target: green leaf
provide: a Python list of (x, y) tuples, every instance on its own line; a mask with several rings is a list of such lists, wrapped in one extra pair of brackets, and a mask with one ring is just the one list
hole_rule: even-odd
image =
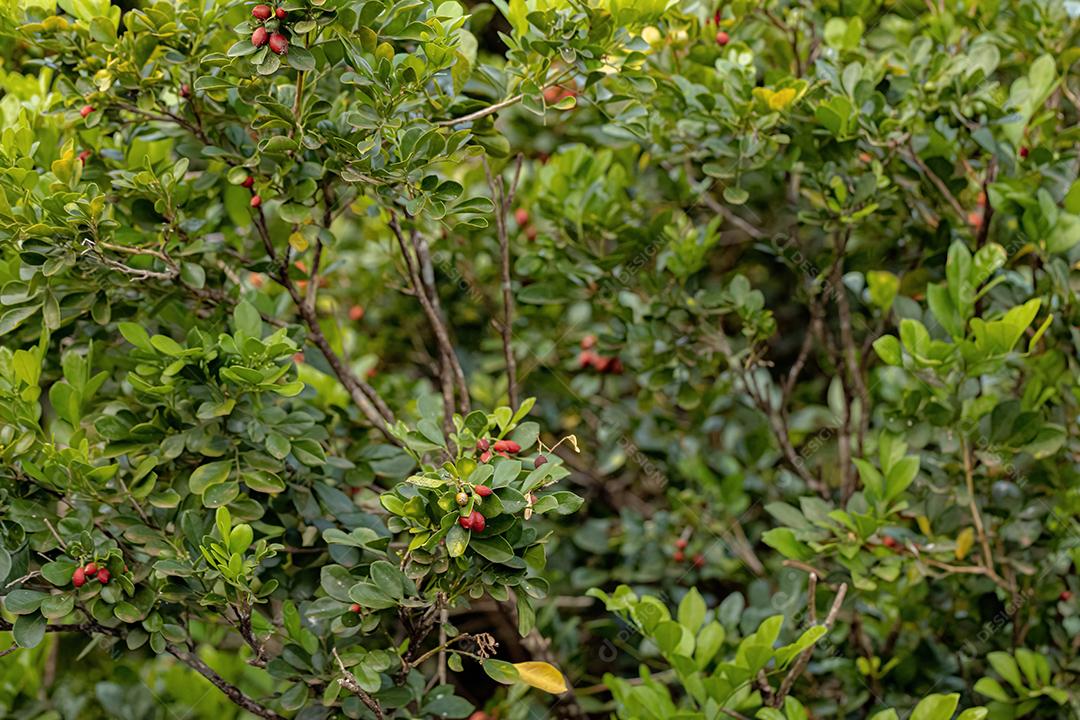
[(683, 598), (678, 607), (678, 619), (679, 623), (692, 633), (696, 635), (704, 620), (706, 609), (705, 601), (696, 588), (691, 588)]
[(208, 463), (197, 468), (189, 478), (189, 488), (192, 493), (202, 495), (209, 487), (225, 482), (228, 478), (233, 464), (231, 460)]

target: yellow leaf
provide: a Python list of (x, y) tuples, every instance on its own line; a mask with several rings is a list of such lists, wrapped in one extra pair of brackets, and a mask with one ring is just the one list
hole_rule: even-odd
[(917, 516), (917, 522), (919, 527), (922, 534), (928, 537), (932, 536), (931, 526), (928, 518), (923, 515)]
[(781, 111), (790, 105), (796, 96), (796, 91), (792, 88), (784, 88), (772, 94), (768, 101), (770, 109)]
[(298, 252), (303, 252), (308, 248), (309, 244), (307, 239), (301, 232), (294, 232), (289, 236), (288, 241), (291, 246)]
[(567, 687), (564, 677), (557, 668), (547, 662), (522, 662), (513, 664), (518, 671), (521, 681), (529, 685), (553, 694), (565, 692)]
[(964, 559), (970, 550), (974, 542), (974, 533), (971, 527), (963, 529), (956, 539), (955, 556), (958, 561)]

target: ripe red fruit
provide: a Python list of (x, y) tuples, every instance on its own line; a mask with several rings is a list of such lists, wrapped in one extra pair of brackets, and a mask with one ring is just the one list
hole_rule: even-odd
[(485, 529), (486, 521), (483, 515), (479, 511), (473, 510), (470, 514), (469, 518), (472, 531), (477, 532), (481, 532)]
[(252, 10), (252, 15), (259, 20), (266, 20), (270, 18), (272, 14), (272, 10), (268, 5), (262, 4), (258, 4)]
[(83, 570), (86, 576), (93, 576), (97, 574), (99, 570), (98, 566), (93, 561), (84, 566)]
[(92, 154), (90, 150), (84, 150), (79, 153), (78, 158), (84, 165)]
[(490, 460), (492, 456), (492, 452), (490, 450), (486, 450), (481, 454), (480, 459), (481, 463), (486, 463)]
[(478, 440), (476, 444), (476, 449), (483, 452), (488, 450), (490, 446), (490, 442), (487, 438), (483, 438)]
[(357, 305), (353, 305), (349, 311), (349, 316), (350, 320), (354, 321), (358, 321), (362, 319), (364, 315), (364, 310), (363, 306)]
[(1059, 601), (1064, 602), (1069, 601), (1072, 597), (1072, 592), (1068, 590), (1065, 590), (1060, 593), (1059, 597)]
[(278, 7), (275, 12), (276, 17), (280, 20), (284, 20), (287, 16), (287, 11), (282, 7)]
[(191, 87), (187, 84), (183, 84), (180, 89), (179, 93), (181, 98), (189, 98), (191, 95)]
[(563, 96), (563, 89), (556, 85), (552, 85), (545, 88), (543, 94), (545, 102), (549, 104), (556, 104)]
[(485, 485), (475, 485), (474, 488), (474, 492), (481, 497), (486, 497), (490, 496), (494, 492), (491, 488)]
[(705, 557), (701, 554), (696, 554), (693, 559), (693, 564), (695, 568), (702, 568), (705, 564)]
[(98, 572), (97, 577), (98, 581), (104, 584), (108, 584), (111, 577), (111, 575), (107, 569), (103, 568)]
[(80, 108), (80, 113), (81, 117), (85, 118), (94, 111), (94, 107), (88, 104)]
[(899, 543), (891, 536), (886, 535), (883, 539), (883, 544), (887, 547), (894, 549), (898, 547)]
[(721, 46), (725, 46), (729, 43), (730, 39), (729, 34), (725, 31), (722, 30), (717, 33), (716, 38), (717, 43)]
[(496, 452), (509, 453), (516, 453), (520, 451), (521, 447), (517, 442), (510, 440), (499, 440), (494, 443), (493, 447)]
[(547, 463), (549, 459), (544, 455), (538, 455), (534, 462), (534, 467), (538, 468)]
[(242, 183), (242, 187), (247, 188), (251, 188), (254, 183), (254, 179), (252, 176), (248, 176)]
[(260, 196), (256, 194), (251, 198), (250, 203), (250, 207), (257, 208), (261, 205), (262, 201)]
[(683, 550), (688, 546), (688, 542), (685, 538), (680, 538), (676, 540), (675, 545), (678, 549)]
[(585, 335), (580, 342), (580, 347), (583, 349), (590, 349), (595, 346), (597, 341), (595, 335)]
[(471, 514), (468, 515), (460, 516), (458, 520), (460, 526), (469, 531), (472, 527)]
[(269, 44), (271, 51), (279, 55), (283, 55), (287, 53), (289, 44), (287, 39), (282, 33), (275, 33), (270, 37)]
[(677, 562), (682, 562), (685, 558), (685, 553), (681, 550), (677, 550), (673, 555), (673, 559)]
[(515, 212), (514, 216), (516, 223), (520, 226), (525, 226), (529, 221), (529, 214), (527, 210), (523, 208), (518, 208)]
[(1019, 151), (1019, 155), (1021, 159), (1026, 159), (1029, 154), (1029, 148), (1026, 146), (1022, 146)]
[(538, 234), (536, 228), (530, 225), (531, 226), (526, 227), (525, 232), (526, 239), (531, 242), (536, 240)]
[(358, 603), (354, 603), (350, 605), (349, 610), (354, 613), (358, 613), (361, 611), (361, 607)]
[(268, 31), (262, 27), (258, 27), (253, 32), (251, 38), (252, 44), (257, 47), (261, 47), (267, 43), (270, 37)]
[(80, 587), (84, 585), (86, 581), (85, 573), (83, 568), (79, 567), (74, 570), (72, 577), (72, 583), (76, 588)]
[(578, 362), (579, 368), (584, 369), (596, 364), (599, 359), (597, 355), (592, 350), (585, 350), (578, 354)]

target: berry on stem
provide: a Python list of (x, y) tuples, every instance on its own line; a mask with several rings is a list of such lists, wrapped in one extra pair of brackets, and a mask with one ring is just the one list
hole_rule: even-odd
[(463, 507), (468, 504), (469, 498), (467, 494), (463, 492), (458, 492), (455, 497), (455, 501), (459, 507)]
[(350, 307), (349, 316), (350, 320), (354, 321), (358, 321), (362, 319), (364, 315), (364, 310), (363, 306), (359, 305), (354, 305)]
[(92, 155), (91, 151), (87, 149), (80, 152), (78, 158), (84, 165)]
[(1072, 592), (1068, 590), (1065, 590), (1060, 593), (1059, 597), (1059, 601), (1064, 602), (1068, 602), (1072, 597)]
[(252, 44), (257, 47), (261, 47), (269, 41), (269, 33), (264, 27), (258, 27), (253, 32), (251, 38)]
[(705, 557), (701, 554), (696, 554), (693, 559), (693, 564), (695, 568), (702, 568), (705, 564)]
[(529, 221), (529, 215), (528, 211), (524, 208), (518, 208), (515, 212), (514, 216), (516, 223), (520, 226), (525, 226)]
[(269, 43), (271, 51), (279, 55), (283, 55), (287, 53), (289, 45), (287, 38), (282, 33), (275, 33), (270, 36)]
[(110, 573), (107, 569), (103, 568), (98, 572), (97, 577), (98, 581), (102, 583), (103, 585), (108, 583), (111, 577)]
[(717, 43), (721, 46), (725, 46), (730, 42), (730, 38), (729, 34), (725, 31), (721, 30), (716, 34), (716, 39)]
[(1019, 150), (1019, 157), (1022, 159), (1026, 159), (1029, 154), (1029, 148), (1026, 146), (1022, 146)]
[(675, 545), (678, 549), (683, 550), (688, 546), (688, 542), (685, 538), (680, 538), (676, 540)]
[(478, 511), (474, 510), (470, 513), (469, 518), (471, 529), (475, 532), (481, 532), (485, 529), (486, 523), (485, 517)]
[(284, 20), (287, 16), (287, 12), (284, 8), (279, 6), (275, 12), (276, 17), (280, 20)]
[(253, 176), (249, 176), (242, 182), (242, 187), (247, 188), (251, 188), (254, 184), (254, 180)]
[(549, 459), (544, 455), (538, 455), (534, 462), (534, 468), (538, 468), (547, 463)]
[(251, 208), (257, 208), (261, 206), (262, 200), (260, 196), (256, 194), (251, 198), (250, 203)]
[(510, 440), (499, 440), (494, 443), (493, 447), (496, 452), (507, 453), (516, 453), (520, 451), (521, 447), (517, 442)]
[(483, 438), (478, 440), (476, 444), (476, 449), (482, 452), (487, 451), (490, 446), (490, 442), (487, 438)]
[(490, 496), (494, 492), (491, 488), (485, 485), (475, 485), (474, 488), (474, 492), (481, 497), (486, 497)]
[(356, 613), (358, 614), (361, 610), (361, 606), (357, 603), (352, 603), (349, 608), (350, 612)]
[(272, 10), (269, 5), (259, 4), (252, 9), (252, 16), (260, 20), (266, 20), (270, 18), (272, 14)]
[(187, 84), (183, 84), (180, 89), (179, 93), (181, 98), (189, 98), (191, 95), (191, 87)]
[(82, 586), (85, 584), (86, 580), (85, 572), (83, 568), (79, 567), (74, 570), (72, 577), (72, 584), (77, 588)]
[(677, 562), (682, 562), (685, 558), (685, 553), (681, 550), (677, 550), (673, 555), (673, 559)]
[(83, 570), (86, 576), (93, 576), (97, 574), (99, 570), (98, 566), (93, 561), (84, 566)]
[(94, 111), (93, 105), (86, 104), (80, 109), (80, 113), (81, 117), (85, 118)]

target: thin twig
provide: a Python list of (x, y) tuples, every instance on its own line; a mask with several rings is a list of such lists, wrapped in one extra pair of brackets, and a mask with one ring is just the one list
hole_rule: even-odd
[[(782, 706), (785, 698), (792, 688), (795, 682), (804, 671), (813, 653), (814, 646), (812, 645), (801, 653), (795, 663), (781, 682), (779, 689), (772, 700), (772, 706), (778, 708)], [(824, 624), (826, 631), (830, 630), (834, 624), (846, 594), (848, 585), (845, 583), (840, 585)], [(817, 581), (816, 575), (812, 573), (809, 577), (808, 586), (808, 611), (812, 623), (817, 624), (814, 620), (816, 615), (815, 600)]]
[(371, 710), (378, 720), (384, 720), (384, 715), (381, 706), (375, 699), (360, 686), (355, 677), (346, 667), (339, 655), (336, 648), (333, 648), (332, 653), (344, 677), (338, 679), (338, 683), (358, 696), (363, 704)]

